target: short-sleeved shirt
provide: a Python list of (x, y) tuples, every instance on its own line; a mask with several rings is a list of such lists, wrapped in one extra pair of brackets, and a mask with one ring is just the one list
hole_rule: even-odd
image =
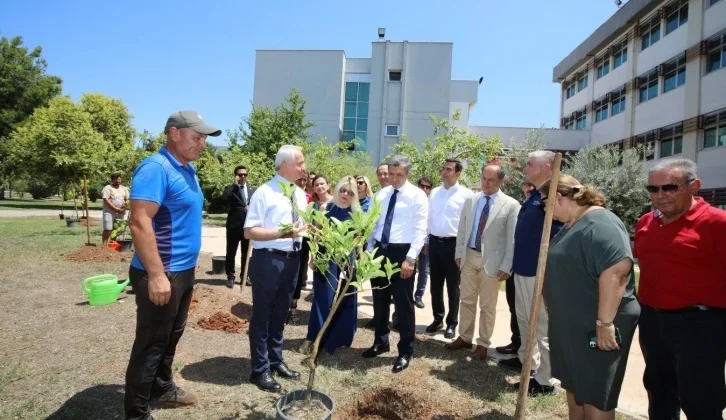
[[(279, 183), (294, 185), (277, 173), (273, 178), (258, 188), (251, 197), (245, 222), (244, 228), (261, 227), (273, 230), (279, 230), (280, 223), (292, 224), (292, 202), (294, 201), (299, 209), (305, 209), (307, 205), (305, 192), (295, 185), (294, 198), (286, 197)], [(265, 241), (251, 241), (253, 249), (274, 249), (284, 251), (293, 251), (295, 242), (300, 243), (302, 238), (288, 238)]]
[[(183, 165), (163, 146), (159, 152), (144, 159), (134, 172), (132, 179), (131, 200), (140, 200), (154, 202), (160, 206), (152, 221), (158, 251), (165, 270), (173, 272), (185, 270), (196, 267), (201, 246), (202, 213), (204, 200), (193, 163)], [(132, 267), (144, 270), (144, 266), (136, 253), (131, 262)]]
[(121, 207), (129, 197), (129, 191), (125, 186), (121, 185), (117, 188), (116, 188), (109, 184), (105, 186), (102, 190), (102, 198), (104, 199), (103, 206), (103, 212), (108, 213), (115, 213), (105, 201), (105, 199), (109, 199), (117, 207)]

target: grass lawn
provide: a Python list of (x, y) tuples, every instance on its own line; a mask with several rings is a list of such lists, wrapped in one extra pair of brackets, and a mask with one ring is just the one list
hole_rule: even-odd
[(221, 214), (208, 214), (207, 218), (203, 220), (203, 224), (207, 226), (224, 227), (226, 222), (227, 214), (223, 213)]
[[(6, 199), (0, 200), (0, 207), (12, 208), (39, 209), (47, 209), (51, 210), (54, 209), (61, 210), (61, 204), (63, 204), (64, 211), (73, 210), (73, 200), (63, 202), (58, 199), (45, 199), (41, 200), (25, 199), (14, 199)], [(89, 210), (98, 210), (102, 209), (103, 203), (102, 199), (99, 199), (95, 202), (89, 202)], [(82, 200), (77, 200), (79, 212), (82, 210)]]
[[(125, 370), (133, 340), (136, 314), (133, 295), (122, 293), (117, 303), (101, 307), (89, 307), (81, 287), (82, 278), (110, 272), (124, 279), (128, 269), (128, 255), (114, 255), (115, 261), (80, 263), (65, 260), (63, 256), (82, 247), (85, 242), (85, 228), (66, 228), (63, 221), (51, 218), (0, 219), (0, 306), (4, 309), (0, 322), (0, 418), (97, 419), (121, 419)], [(352, 348), (341, 349), (333, 355), (322, 354), (315, 387), (332, 396), (338, 409), (335, 419), (359, 418), (358, 404), (371, 395), (386, 407), (410, 407), (397, 412), (401, 419), (512, 419), (517, 394), (511, 385), (518, 380), (518, 375), (502, 370), (492, 361), (469, 361), (465, 352), (446, 352), (441, 343), (428, 340), (426, 336), (417, 336), (415, 356), (409, 369), (397, 375), (390, 373), (396, 350), (374, 359), (362, 359), (359, 354), (373, 342), (373, 332), (359, 327)], [(222, 276), (211, 274), (211, 258), (202, 254), (196, 289), (197, 303), (190, 316), (185, 333), (179, 344), (174, 364), (175, 382), (199, 394), (201, 399), (199, 406), (180, 410), (156, 410), (153, 415), (158, 419), (275, 419), (274, 404), (280, 395), (265, 393), (248, 383), (250, 358), (247, 334), (205, 330), (197, 322), (219, 310), (246, 319), (251, 312), (250, 289), (246, 288), (243, 294), (226, 288)], [(300, 305), (301, 322), (286, 327), (284, 357), (291, 368), (300, 369), (304, 356), (296, 351), (306, 334), (310, 305), (309, 294)], [(558, 396), (529, 399), (527, 419), (567, 419), (565, 397), (562, 391)], [(303, 381), (282, 380), (284, 390), (302, 389), (308, 374), (303, 372)], [(390, 345), (395, 348), (398, 336), (393, 332)], [(100, 232), (97, 226), (91, 229), (96, 241)], [(360, 319), (359, 326), (368, 320)]]

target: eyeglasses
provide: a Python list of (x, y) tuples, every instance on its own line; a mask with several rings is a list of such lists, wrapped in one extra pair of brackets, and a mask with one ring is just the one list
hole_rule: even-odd
[(341, 188), (339, 191), (340, 194), (343, 195), (347, 195), (352, 198), (353, 196), (354, 198), (354, 192), (346, 189), (345, 188)]
[(432, 187), (429, 185), (422, 185), (424, 184), (418, 186), (420, 187), (418, 188), (430, 190)]
[(247, 175), (247, 173), (237, 173), (236, 176), (241, 177), (246, 177)]
[(683, 183), (679, 184), (668, 184), (657, 186), (659, 185), (647, 185), (646, 188), (647, 191), (652, 194), (655, 194), (662, 190), (663, 192), (668, 193), (674, 192), (678, 190), (680, 186), (689, 184), (694, 180), (688, 180)]
[(356, 184), (361, 185), (365, 185), (365, 181), (361, 180), (356, 182), (358, 183)]

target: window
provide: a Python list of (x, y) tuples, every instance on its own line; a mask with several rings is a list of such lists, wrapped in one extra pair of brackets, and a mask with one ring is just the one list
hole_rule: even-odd
[(641, 135), (636, 137), (634, 143), (634, 147), (642, 144), (646, 145), (646, 150), (641, 151), (641, 155), (640, 158), (644, 160), (653, 160), (655, 157), (655, 130), (646, 134)]
[(624, 88), (617, 91), (611, 93), (611, 117), (616, 115), (620, 113), (625, 110), (626, 106), (626, 91)]
[(588, 83), (588, 76), (585, 72), (578, 78), (577, 83), (577, 91), (579, 92), (586, 88)]
[(664, 81), (663, 92), (666, 93), (684, 84), (686, 79), (686, 59), (685, 55), (664, 64)]
[(679, 0), (666, 7), (666, 26), (665, 35), (668, 35), (688, 21), (688, 0)]
[(603, 77), (609, 73), (610, 69), (610, 62), (609, 57), (606, 57), (597, 67), (597, 79), (599, 79)]
[(587, 117), (586, 115), (582, 115), (576, 119), (575, 128), (575, 129), (582, 130), (586, 129), (587, 123)]
[(612, 56), (613, 62), (613, 70), (617, 68), (621, 65), (627, 61), (627, 38), (618, 45), (613, 47), (613, 52)]
[(638, 80), (639, 82), (639, 102), (642, 103), (647, 101), (653, 99), (658, 96), (658, 73), (656, 69), (648, 74), (640, 77)]
[(575, 83), (576, 82), (572, 81), (570, 82), (566, 82), (566, 89), (565, 87), (566, 93), (566, 99), (568, 99), (573, 96), (574, 96), (576, 92), (575, 89)]
[(565, 129), (571, 130), (575, 128), (575, 123), (573, 119), (570, 119), (564, 126)]
[(398, 125), (386, 125), (385, 128), (385, 135), (388, 136), (399, 136), (399, 130), (400, 126)]
[(682, 153), (682, 136), (683, 128), (682, 123), (668, 128), (664, 128), (660, 130), (660, 137), (661, 135), (659, 154), (659, 158), (662, 158), (677, 155)]
[(726, 67), (726, 33), (708, 40), (707, 45), (707, 59), (706, 74)]
[(709, 6), (712, 6), (720, 1), (721, 0), (709, 0)]
[(597, 101), (593, 101), (593, 108), (595, 111), (595, 123), (599, 122), (608, 118), (608, 107), (609, 109), (608, 94), (606, 96)]
[(660, 19), (658, 15), (650, 20), (647, 24), (641, 26), (641, 49), (644, 50), (659, 41), (660, 37)]
[(717, 147), (726, 146), (726, 111), (722, 111), (719, 113), (715, 113), (704, 116), (704, 135), (703, 148)]
[(349, 142), (356, 141), (355, 150), (365, 151), (367, 147), (367, 128), (369, 104), (370, 86), (370, 74), (350, 73), (346, 74), (345, 97), (343, 127), (343, 141)]
[(400, 71), (389, 71), (389, 81), (393, 81), (400, 82), (402, 79), (402, 72)]

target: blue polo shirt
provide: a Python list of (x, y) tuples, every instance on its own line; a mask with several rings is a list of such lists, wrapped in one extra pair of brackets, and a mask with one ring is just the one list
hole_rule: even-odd
[[(540, 245), (544, 226), (545, 214), (544, 210), (540, 208), (541, 198), (541, 193), (536, 189), (531, 192), (529, 197), (522, 203), (518, 217), (515, 232), (513, 263), (513, 273), (525, 277), (532, 277), (536, 276)], [(551, 231), (550, 241), (562, 226), (562, 223), (553, 220)]]
[[(142, 200), (157, 203), (160, 207), (152, 222), (158, 249), (165, 271), (177, 272), (196, 267), (201, 245), (201, 236), (203, 201), (204, 200), (193, 163), (183, 165), (163, 146), (159, 152), (143, 160), (133, 173), (130, 200)], [(135, 254), (130, 265), (141, 270), (145, 269), (137, 254)]]

